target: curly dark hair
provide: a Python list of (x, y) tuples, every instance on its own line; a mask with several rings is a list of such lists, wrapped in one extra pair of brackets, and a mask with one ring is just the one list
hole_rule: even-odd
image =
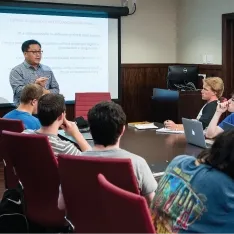
[(94, 106), (88, 113), (88, 121), (90, 126), (90, 130), (95, 144), (100, 145), (107, 146), (116, 144), (117, 141), (123, 130), (123, 128), (126, 123), (126, 116), (121, 106), (113, 102), (101, 102)]

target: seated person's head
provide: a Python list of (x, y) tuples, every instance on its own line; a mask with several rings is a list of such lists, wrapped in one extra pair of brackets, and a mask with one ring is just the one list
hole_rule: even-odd
[(21, 93), (20, 99), (20, 103), (24, 105), (30, 105), (33, 109), (32, 113), (35, 114), (37, 113), (37, 109), (38, 103), (39, 98), (43, 95), (43, 89), (40, 85), (36, 84), (29, 84), (25, 86)]
[(57, 127), (60, 127), (63, 123), (65, 116), (65, 111), (66, 109), (64, 96), (60, 94), (56, 94), (50, 93), (48, 94), (46, 94), (41, 97), (38, 102), (38, 118), (40, 122), (43, 127), (47, 127), (55, 123), (57, 124)]
[(203, 79), (202, 99), (208, 101), (214, 97), (215, 97), (219, 99), (221, 98), (224, 90), (224, 84), (222, 79), (218, 77), (211, 77), (209, 78)]
[(126, 116), (121, 106), (113, 102), (101, 102), (93, 107), (88, 113), (88, 120), (90, 127), (90, 129), (94, 142), (95, 145), (109, 146), (114, 145), (119, 142), (120, 138), (123, 134), (125, 129), (126, 120)]
[(234, 130), (230, 130), (232, 131), (226, 131), (217, 136), (217, 137), (211, 148), (205, 150), (198, 155), (197, 159), (199, 163), (202, 163), (210, 165), (214, 168), (215, 168), (221, 171), (229, 176), (234, 179), (234, 142)]

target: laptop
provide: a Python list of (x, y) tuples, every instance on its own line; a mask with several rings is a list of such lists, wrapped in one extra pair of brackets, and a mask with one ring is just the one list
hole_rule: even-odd
[[(59, 130), (58, 133), (58, 135), (74, 143), (77, 143), (75, 139), (71, 136), (67, 134), (64, 130)], [(87, 133), (81, 133), (85, 139), (86, 140), (91, 140), (93, 139), (91, 133), (89, 132), (85, 132)]]
[(182, 124), (183, 122), (185, 136), (188, 143), (191, 144), (198, 146), (202, 148), (209, 148), (212, 146), (212, 142), (210, 140), (209, 143), (206, 142), (203, 130), (203, 127), (201, 122), (197, 120), (191, 119), (182, 118)]

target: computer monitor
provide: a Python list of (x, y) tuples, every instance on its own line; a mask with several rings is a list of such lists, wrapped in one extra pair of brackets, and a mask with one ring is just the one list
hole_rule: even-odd
[(168, 66), (167, 86), (168, 89), (179, 90), (196, 90), (198, 86), (198, 67), (196, 66), (188, 66), (178, 65)]

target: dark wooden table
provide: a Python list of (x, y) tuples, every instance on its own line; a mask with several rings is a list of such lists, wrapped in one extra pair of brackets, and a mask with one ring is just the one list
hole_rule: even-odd
[[(202, 151), (202, 149), (188, 144), (186, 142), (184, 135), (180, 134), (166, 134), (158, 133), (154, 130), (136, 130), (130, 127), (126, 127), (126, 130), (121, 140), (120, 147), (131, 152), (143, 157), (149, 165), (152, 171), (152, 172), (156, 173), (164, 171), (170, 161), (175, 157), (182, 154), (197, 155)], [(5, 188), (4, 183), (3, 163), (0, 163), (0, 198), (1, 198)]]
[(185, 154), (197, 156), (203, 149), (186, 143), (186, 140), (184, 134), (168, 134), (158, 133), (154, 130), (136, 130), (131, 127), (127, 127), (127, 128), (122, 138), (120, 143), (120, 147), (126, 150), (143, 157), (149, 165), (153, 172), (160, 172), (164, 171), (169, 162), (175, 157), (179, 155)]

